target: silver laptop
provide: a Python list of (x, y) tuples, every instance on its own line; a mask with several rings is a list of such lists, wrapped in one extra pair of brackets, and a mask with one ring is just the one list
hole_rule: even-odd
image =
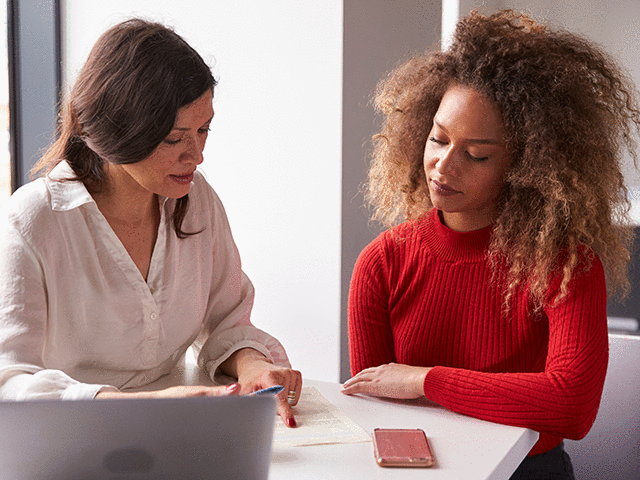
[(0, 478), (16, 480), (68, 480), (107, 479), (111, 480), (218, 479), (267, 480), (276, 409), (273, 395), (260, 396), (169, 399), (142, 399), (0, 402)]

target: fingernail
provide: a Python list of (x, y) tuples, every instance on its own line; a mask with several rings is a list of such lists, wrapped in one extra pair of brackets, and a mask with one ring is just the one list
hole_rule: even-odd
[(294, 418), (293, 419), (292, 417), (287, 419), (287, 425), (290, 427), (296, 427), (297, 425), (297, 424)]
[(226, 387), (226, 391), (231, 392), (235, 391), (239, 388), (239, 384), (238, 383), (234, 383), (232, 384), (231, 384)]

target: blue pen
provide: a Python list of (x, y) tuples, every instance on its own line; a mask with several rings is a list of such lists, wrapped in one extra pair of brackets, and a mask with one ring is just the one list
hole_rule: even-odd
[(282, 385), (277, 385), (270, 387), (250, 393), (248, 396), (259, 395), (271, 394), (276, 395), (281, 392), (284, 388)]

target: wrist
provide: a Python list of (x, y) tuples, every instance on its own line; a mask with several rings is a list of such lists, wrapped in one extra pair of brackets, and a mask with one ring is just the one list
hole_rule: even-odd
[(431, 369), (430, 367), (422, 367), (419, 371), (414, 384), (414, 392), (416, 396), (423, 397), (425, 396), (424, 387), (426, 376)]
[(238, 350), (232, 354), (229, 358), (222, 363), (220, 367), (226, 374), (239, 379), (243, 372), (250, 370), (252, 365), (263, 363), (273, 364), (265, 355), (250, 347), (246, 347)]
[(122, 398), (126, 395), (131, 395), (129, 394), (125, 394), (119, 391), (103, 390), (104, 391), (100, 391), (95, 395), (94, 399), (100, 399), (98, 400), (107, 399)]

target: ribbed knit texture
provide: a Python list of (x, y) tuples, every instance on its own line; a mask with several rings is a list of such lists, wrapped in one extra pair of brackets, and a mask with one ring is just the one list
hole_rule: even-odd
[[(426, 398), (456, 412), (498, 423), (529, 428), (540, 432), (540, 438), (529, 455), (545, 452), (559, 444), (563, 438), (580, 439), (587, 434), (597, 414), (608, 362), (608, 342), (606, 312), (606, 290), (603, 266), (595, 257), (588, 272), (578, 268), (570, 284), (570, 295), (558, 306), (545, 308), (535, 319), (525, 291), (516, 292), (508, 317), (502, 309), (505, 272), (500, 270), (493, 278), (486, 258), (492, 227), (466, 233), (452, 231), (440, 222), (437, 211), (433, 211), (416, 223), (407, 223), (381, 235), (362, 251), (354, 269), (349, 298), (349, 336), (352, 375), (368, 367), (394, 362), (416, 366), (435, 367), (425, 376), (424, 389)], [(553, 298), (560, 280), (557, 274), (553, 279), (549, 298)]]

